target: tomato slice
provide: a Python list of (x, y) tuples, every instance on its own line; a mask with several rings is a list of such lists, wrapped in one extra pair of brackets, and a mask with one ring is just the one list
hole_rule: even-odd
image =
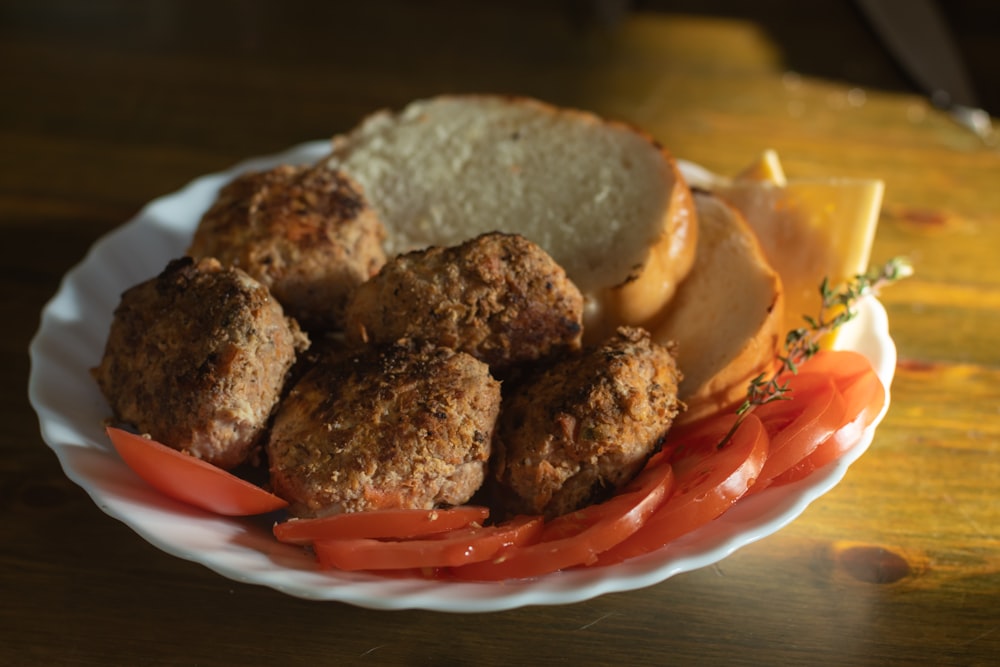
[(769, 439), (761, 421), (751, 412), (723, 447), (718, 446), (733, 425), (737, 415), (727, 415), (699, 423), (668, 437), (671, 464), (675, 474), (675, 488), (668, 500), (630, 537), (597, 558), (597, 565), (614, 564), (658, 549), (670, 542), (718, 518), (753, 486), (764, 465), (769, 450)]
[(273, 531), (276, 538), (282, 542), (305, 545), (322, 540), (360, 538), (390, 538), (403, 539), (425, 536), (466, 527), (476, 523), (481, 525), (489, 517), (489, 508), (469, 505), (445, 509), (426, 510), (422, 509), (388, 509), (339, 514), (313, 519), (295, 519), (275, 524)]
[(152, 487), (174, 499), (221, 515), (244, 516), (268, 513), (286, 507), (287, 501), (218, 467), (150, 439), (113, 427), (107, 427), (106, 432), (116, 450), (127, 465)]
[(800, 372), (804, 374), (809, 373), (823, 374), (835, 379), (839, 387), (847, 385), (861, 377), (874, 372), (870, 360), (861, 353), (850, 350), (821, 350), (800, 366)]
[(758, 407), (754, 413), (761, 421), (768, 433), (770, 444), (768, 457), (752, 491), (759, 492), (771, 484), (772, 480), (793, 467), (810, 455), (844, 423), (845, 403), (833, 380), (827, 374), (813, 373), (802, 373), (785, 377), (780, 381), (787, 382), (790, 391), (788, 400), (777, 400)]
[(816, 450), (796, 465), (772, 480), (772, 485), (784, 484), (802, 479), (813, 471), (834, 461), (852, 448), (861, 438), (864, 431), (876, 418), (885, 403), (886, 391), (880, 379), (869, 364), (867, 373), (857, 376), (851, 374), (845, 377), (836, 377), (835, 381), (844, 404), (844, 424), (816, 448)]
[(313, 547), (321, 567), (348, 571), (422, 569), (460, 566), (491, 558), (500, 551), (537, 539), (543, 520), (541, 516), (520, 516), (497, 526), (475, 526), (453, 530), (419, 539), (399, 540), (395, 541), (363, 538), (324, 540), (315, 542)]
[(639, 476), (617, 494), (608, 500), (556, 518), (547, 524), (539, 541), (525, 546), (503, 550), (493, 558), (452, 570), (450, 577), (462, 580), (490, 581), (531, 578), (571, 567), (595, 562), (599, 554), (621, 542), (637, 531), (668, 496), (673, 484), (673, 470), (664, 456), (657, 456), (650, 461)]

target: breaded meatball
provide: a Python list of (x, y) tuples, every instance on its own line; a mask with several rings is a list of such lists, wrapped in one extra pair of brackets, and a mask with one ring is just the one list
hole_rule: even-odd
[(615, 335), (600, 346), (541, 370), (505, 395), (495, 439), (495, 479), (499, 502), (511, 513), (543, 514), (548, 517), (561, 515), (600, 500), (631, 479), (659, 447), (680, 406), (676, 396), (679, 375), (672, 350), (652, 342), (646, 330), (620, 327)]
[(348, 341), (386, 343), (405, 337), (422, 339), (469, 353), (489, 364), (494, 374), (502, 377), (511, 366), (536, 360), (557, 352), (579, 349), (582, 330), (583, 299), (578, 289), (568, 279), (564, 271), (540, 247), (517, 234), (488, 233), (453, 247), (434, 247), (401, 255), (389, 260), (380, 272), (355, 292), (346, 309)]
[(500, 401), (500, 387), (483, 362), (451, 349), (402, 341), (384, 348), (367, 348), (353, 355), (337, 354), (318, 363), (296, 383), (276, 414), (267, 447), (273, 491), (290, 502), (290, 513), (304, 517), (387, 508), (424, 508), (465, 503), (477, 492), (485, 478)]
[(282, 166), (266, 171), (240, 175), (221, 190), (215, 204), (203, 215), (187, 254), (197, 257), (216, 257), (224, 264), (237, 266), (268, 287), (285, 308), (307, 330), (336, 329), (341, 327), (344, 306), (349, 295), (357, 286), (376, 273), (386, 259), (382, 246), (385, 233), (382, 224), (363, 196), (359, 186), (342, 173), (320, 166)]
[(278, 401), (298, 352), (308, 347), (308, 340), (265, 287), (238, 269), (225, 268), (215, 260), (183, 258), (170, 262), (160, 275), (125, 291), (115, 312), (102, 361), (92, 372), (116, 419), (165, 444), (226, 469), (242, 464), (260, 447), (269, 418)]

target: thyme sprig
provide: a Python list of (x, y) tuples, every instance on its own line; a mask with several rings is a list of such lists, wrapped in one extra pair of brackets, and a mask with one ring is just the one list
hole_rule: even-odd
[(781, 380), (786, 373), (798, 374), (800, 365), (819, 352), (822, 339), (856, 317), (858, 313), (856, 307), (859, 300), (865, 296), (877, 294), (883, 287), (909, 276), (914, 272), (908, 259), (897, 257), (835, 288), (824, 278), (820, 286), (821, 305), (817, 317), (803, 316), (806, 325), (787, 332), (784, 344), (784, 353), (777, 357), (778, 366), (770, 376), (766, 373), (760, 374), (749, 383), (746, 399), (736, 410), (737, 419), (719, 444), (720, 449), (727, 443), (747, 416), (758, 407), (774, 401), (791, 399), (791, 391), (788, 380)]

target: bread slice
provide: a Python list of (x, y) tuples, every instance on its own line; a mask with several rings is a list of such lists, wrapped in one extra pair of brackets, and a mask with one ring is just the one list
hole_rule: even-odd
[[(732, 178), (715, 175), (689, 164), (681, 165), (691, 187), (714, 193), (738, 209), (756, 234), (769, 263), (781, 276), (785, 299), (785, 329), (790, 330), (804, 325), (803, 315), (817, 316), (821, 307), (820, 285), (825, 278), (831, 286), (839, 285), (867, 271), (884, 192), (884, 182), (877, 179), (835, 177), (787, 179), (776, 151), (767, 150), (753, 163)], [(832, 345), (836, 338), (836, 331), (820, 341), (824, 345)]]
[(648, 325), (660, 312), (692, 265), (698, 228), (690, 192), (672, 157), (647, 135), (625, 124), (605, 120), (587, 112), (560, 108), (528, 98), (481, 95), (449, 95), (413, 102), (400, 112), (382, 111), (374, 114), (349, 133), (334, 138), (328, 166), (343, 170), (359, 182), (386, 226), (389, 255), (435, 245), (453, 245), (488, 231), (519, 233), (544, 248), (563, 268), (585, 296), (585, 337), (593, 341), (621, 325)]
[(661, 342), (676, 341), (678, 366), (685, 377), (679, 387), (679, 397), (689, 406), (682, 419), (689, 421), (735, 405), (744, 399), (749, 382), (761, 373), (772, 370), (784, 338), (784, 299), (781, 279), (766, 259), (757, 237), (738, 211), (714, 195), (698, 192), (694, 196), (699, 222), (699, 236), (694, 268), (680, 286), (664, 317), (653, 329), (654, 339)]

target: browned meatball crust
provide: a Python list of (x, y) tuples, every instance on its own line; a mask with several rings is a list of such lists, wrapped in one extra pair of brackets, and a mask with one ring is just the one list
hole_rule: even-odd
[(297, 352), (308, 347), (308, 340), (294, 320), (285, 316), (281, 307), (263, 286), (238, 269), (224, 269), (217, 260), (184, 258), (172, 261), (159, 276), (124, 291), (113, 319), (102, 362), (92, 372), (117, 421), (129, 424), (163, 443), (226, 469), (243, 463), (259, 448), (270, 416), (279, 399)]
[(500, 404), (500, 384), (489, 374), (487, 366), (469, 355), (441, 347), (419, 346), (403, 341), (394, 345), (350, 355), (339, 354), (322, 360), (297, 382), (277, 412), (267, 447), (273, 491), (290, 502), (290, 513), (302, 517), (387, 508), (430, 508), (466, 503), (483, 484), (491, 451), (491, 441)]
[(388, 261), (379, 273), (357, 290), (348, 304), (346, 334), (349, 341), (387, 343), (405, 337), (427, 340), (468, 353), (490, 365), (495, 375), (503, 376), (510, 367), (542, 358), (556, 352), (579, 349), (582, 330), (583, 297), (559, 266), (539, 246), (516, 234), (488, 233), (453, 247), (434, 247), (401, 255)]
[(499, 500), (510, 513), (543, 514), (552, 518), (598, 501), (631, 479), (659, 447), (680, 406), (676, 396), (679, 375), (672, 350), (652, 342), (646, 330), (621, 327), (611, 339), (582, 355), (568, 358), (540, 371), (505, 395), (495, 441), (495, 475)]
[(221, 190), (215, 204), (203, 215), (187, 254), (197, 257), (215, 257), (223, 263), (239, 267), (268, 287), (289, 314), (308, 330), (341, 328), (345, 301), (355, 288), (377, 272), (386, 259), (382, 245), (385, 233), (380, 221), (361, 193), (359, 186), (342, 173), (320, 166), (282, 166), (266, 171), (240, 175)]

